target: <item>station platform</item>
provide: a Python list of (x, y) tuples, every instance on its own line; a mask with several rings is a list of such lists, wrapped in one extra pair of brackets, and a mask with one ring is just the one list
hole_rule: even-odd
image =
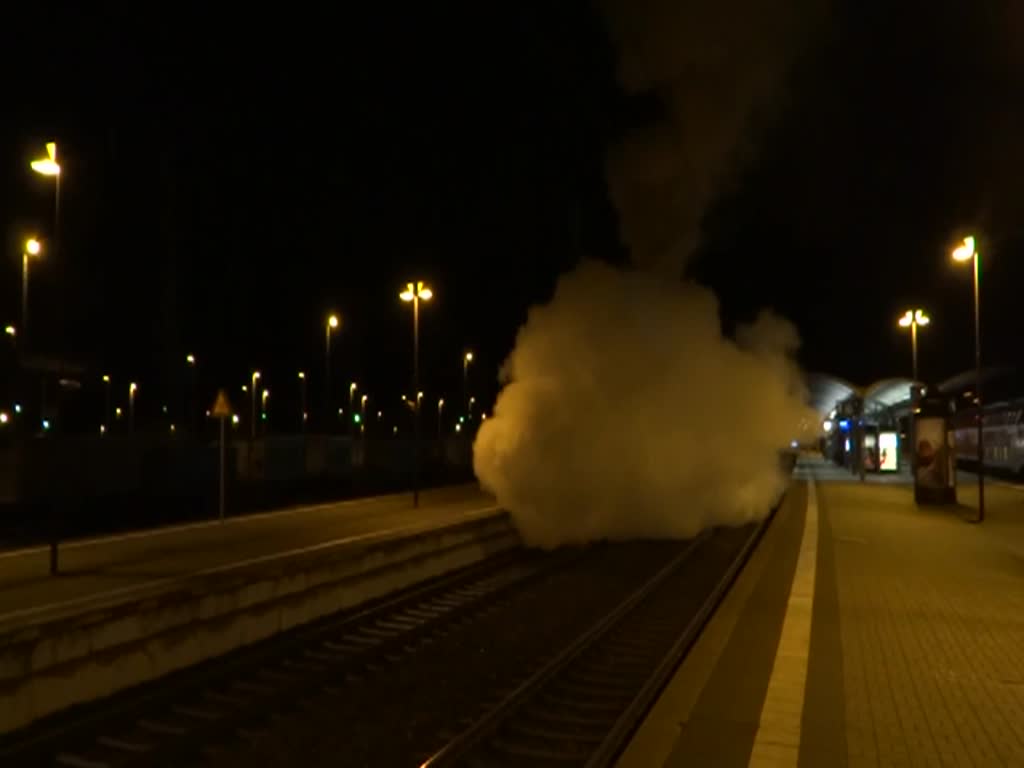
[(60, 573), (54, 577), (49, 574), (49, 550), (46, 546), (0, 552), (0, 631), (149, 597), (197, 575), (213, 575), (350, 542), (355, 543), (421, 532), (436, 527), (469, 520), (497, 512), (493, 497), (486, 495), (474, 484), (421, 492), (419, 508), (413, 508), (411, 493), (398, 494), (297, 507), (227, 519), (68, 542), (60, 544)]
[(958, 507), (917, 507), (908, 479), (867, 478), (864, 482), (817, 459), (802, 457), (789, 492), (755, 552), (618, 763), (619, 768), (706, 766), (1024, 766), (1024, 489), (998, 480), (986, 482), (986, 520), (975, 525), (976, 488), (973, 479), (960, 482)]

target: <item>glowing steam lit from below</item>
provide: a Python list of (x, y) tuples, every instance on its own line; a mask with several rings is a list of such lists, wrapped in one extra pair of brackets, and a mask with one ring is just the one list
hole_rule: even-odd
[(798, 424), (819, 424), (804, 406), (800, 375), (791, 358), (799, 342), (793, 326), (768, 312), (739, 330), (735, 341), (722, 335), (715, 295), (694, 283), (663, 282), (650, 275), (589, 262), (560, 280), (551, 303), (532, 309), (501, 372), (503, 385), (492, 416), (481, 424), (474, 446), (474, 469), (479, 480), (511, 514), (528, 544), (548, 547), (595, 540), (652, 537), (686, 538), (709, 526), (739, 524), (765, 516), (785, 486), (778, 455), (798, 433)]

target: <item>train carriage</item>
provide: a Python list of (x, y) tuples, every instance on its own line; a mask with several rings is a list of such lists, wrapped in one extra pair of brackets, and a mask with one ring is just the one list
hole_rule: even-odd
[[(1024, 399), (1007, 402), (995, 403), (984, 408), (983, 426), (984, 458), (986, 466), (1005, 470), (1017, 474), (1024, 474), (1024, 425), (1021, 418), (1024, 411)], [(958, 411), (954, 418), (955, 445), (958, 461), (967, 464), (977, 463), (977, 448), (976, 409)]]

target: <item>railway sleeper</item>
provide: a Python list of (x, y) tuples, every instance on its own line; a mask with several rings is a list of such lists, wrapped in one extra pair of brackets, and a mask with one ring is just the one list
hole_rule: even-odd
[(165, 720), (139, 719), (136, 723), (137, 727), (145, 731), (151, 732), (160, 735), (176, 737), (185, 735), (188, 729), (179, 725), (168, 724)]
[(293, 684), (298, 682), (300, 678), (296, 677), (295, 675), (272, 668), (261, 668), (258, 673), (260, 677), (275, 683)]
[(528, 716), (514, 719), (502, 727), (502, 729), (532, 738), (546, 740), (570, 740), (590, 744), (598, 744), (603, 740), (606, 730), (605, 726), (583, 729), (577, 726), (569, 728), (567, 723), (561, 728), (546, 726), (542, 723), (536, 723), (530, 722)]
[(606, 729), (608, 725), (608, 718), (590, 716), (576, 712), (571, 713), (558, 709), (554, 709), (545, 704), (531, 704), (522, 711), (522, 716), (541, 721), (571, 725), (579, 728), (596, 729)]
[(629, 696), (617, 696), (612, 698), (597, 700), (592, 699), (584, 701), (576, 698), (562, 697), (554, 693), (545, 691), (541, 696), (541, 700), (553, 708), (563, 709), (568, 711), (618, 714), (629, 702)]
[(447, 611), (462, 607), (470, 602), (468, 599), (452, 596), (448, 597), (442, 597), (433, 599), (427, 606), (441, 608)]
[(635, 684), (595, 684), (581, 683), (567, 679), (561, 679), (553, 684), (554, 688), (560, 692), (564, 692), (575, 697), (612, 697), (619, 698), (629, 695), (636, 688)]
[(330, 641), (325, 641), (323, 644), (332, 650), (352, 652), (358, 652), (366, 648), (379, 646), (382, 638), (364, 635), (360, 630), (355, 632), (346, 634), (342, 637), (340, 642)]
[(89, 758), (83, 757), (75, 753), (61, 752), (55, 757), (55, 764), (62, 766), (66, 766), (69, 768), (113, 768), (112, 764), (101, 759)]
[(407, 609), (404, 613), (412, 617), (425, 621), (432, 620), (438, 618), (448, 611), (445, 610), (431, 609), (421, 606), (420, 607)]
[(627, 674), (603, 672), (589, 669), (572, 669), (563, 676), (565, 680), (584, 685), (589, 685), (599, 687), (612, 687), (621, 688), (636, 687), (638, 680), (642, 677), (642, 673), (632, 675)]
[(609, 652), (601, 651), (603, 653), (585, 656), (573, 665), (594, 670), (609, 669), (648, 669), (655, 654), (640, 654)]
[(489, 741), (489, 747), (493, 750), (509, 755), (526, 759), (529, 765), (535, 765), (534, 761), (540, 760), (545, 762), (576, 763), (588, 755), (590, 750), (571, 744), (564, 744), (562, 749), (535, 747), (510, 741), (497, 737)]
[(665, 635), (660, 635), (651, 639), (633, 637), (621, 640), (608, 639), (602, 643), (602, 650), (618, 655), (637, 656), (648, 656), (656, 649), (666, 644)]
[(359, 631), (360, 635), (372, 638), (376, 638), (382, 640), (387, 640), (395, 637), (404, 630), (382, 629), (377, 626), (364, 626)]
[(380, 620), (375, 623), (375, 626), (383, 630), (388, 630), (401, 633), (413, 630), (423, 625), (423, 621), (418, 619), (410, 618), (391, 617), (384, 620)]
[(325, 673), (330, 667), (324, 664), (288, 658), (284, 660), (283, 665), (288, 668), (309, 675), (319, 675)]
[(647, 658), (581, 658), (577, 664), (572, 665), (572, 669), (566, 673), (564, 677), (572, 677), (581, 680), (591, 680), (595, 682), (605, 681), (619, 683), (646, 677), (651, 668), (651, 659)]

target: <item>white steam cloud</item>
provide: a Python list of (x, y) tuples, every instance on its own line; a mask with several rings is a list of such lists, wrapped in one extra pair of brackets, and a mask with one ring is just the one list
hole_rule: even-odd
[(759, 130), (781, 104), (787, 73), (827, 16), (828, 0), (799, 0), (785, 5), (767, 0), (723, 0), (681, 3), (674, 0), (599, 0), (619, 61), (619, 81), (624, 91), (652, 98), (662, 109), (610, 147), (607, 170), (609, 190), (632, 261), (645, 271), (623, 271), (591, 262), (562, 278), (549, 305), (533, 308), (502, 371), (503, 385), (492, 417), (481, 426), (473, 451), (477, 478), (513, 516), (527, 543), (548, 547), (607, 538), (688, 537), (711, 525), (740, 523), (766, 515), (787, 481), (781, 474), (778, 452), (816, 419), (804, 406), (800, 375), (791, 357), (799, 342), (795, 329), (783, 319), (766, 313), (731, 339), (723, 337), (715, 295), (700, 285), (677, 282), (698, 242), (704, 213), (737, 175)]
[(780, 471), (777, 451), (796, 436), (797, 425), (808, 415), (803, 402), (799, 373), (790, 357), (797, 344), (795, 328), (770, 313), (739, 332), (736, 341), (723, 337), (715, 295), (694, 283), (668, 283), (643, 272), (627, 271), (592, 262), (561, 278), (550, 304), (533, 308), (501, 373), (505, 384), (491, 417), (482, 424), (474, 448), (474, 467), (479, 481), (510, 511), (526, 542), (544, 547), (595, 540), (652, 537), (686, 538), (713, 524), (738, 524), (765, 516), (787, 481)]

